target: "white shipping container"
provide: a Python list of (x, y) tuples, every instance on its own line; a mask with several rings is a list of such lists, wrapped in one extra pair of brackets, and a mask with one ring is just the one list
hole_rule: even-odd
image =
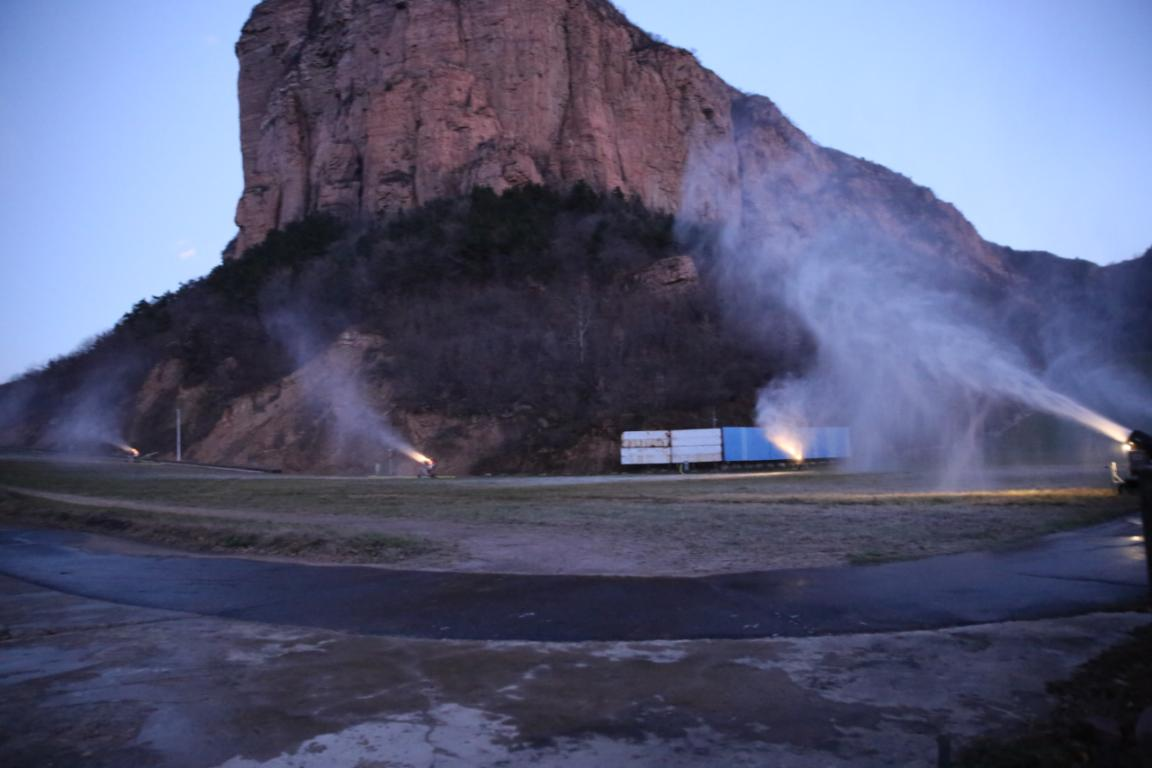
[(672, 448), (671, 462), (675, 464), (688, 463), (717, 463), (723, 461), (723, 452), (721, 448), (715, 448), (695, 446)]
[(669, 431), (639, 431), (623, 432), (622, 437), (622, 448), (671, 448), (671, 439)]
[(621, 449), (621, 465), (655, 465), (672, 463), (671, 447), (648, 447), (632, 448), (626, 447)]
[(673, 446), (680, 445), (718, 445), (722, 444), (722, 430), (718, 428), (713, 429), (704, 429), (674, 430), (670, 432)]
[(723, 461), (723, 443), (722, 430), (718, 428), (712, 429), (676, 430), (671, 432), (671, 463), (706, 463)]

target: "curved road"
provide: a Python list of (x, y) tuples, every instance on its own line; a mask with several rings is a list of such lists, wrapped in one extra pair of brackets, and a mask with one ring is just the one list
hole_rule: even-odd
[(86, 548), (87, 535), (54, 531), (0, 530), (0, 573), (64, 592), (113, 602), (244, 620), (383, 635), (480, 640), (568, 641), (764, 637), (895, 631), (1061, 616), (1137, 605), (1147, 598), (1139, 520), (1124, 519), (1072, 532), (1051, 535), (1025, 547), (871, 566), (791, 570), (692, 578), (645, 578), (499, 575), (384, 570), (379, 568), (318, 566), (185, 555), (155, 556), (98, 553)]

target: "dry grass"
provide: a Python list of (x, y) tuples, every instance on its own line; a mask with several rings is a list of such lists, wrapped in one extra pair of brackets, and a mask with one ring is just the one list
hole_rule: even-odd
[(366, 531), (348, 533), (332, 528), (318, 528), (290, 523), (279, 524), (225, 517), (180, 515), (167, 512), (152, 512), (100, 504), (69, 504), (2, 490), (0, 494), (0, 522), (11, 525), (72, 529), (112, 536), (200, 553), (261, 555), (341, 562), (392, 564), (437, 551), (437, 545), (419, 538)]
[[(267, 553), (315, 559), (534, 572), (696, 573), (873, 562), (985, 548), (1106, 520), (1130, 511), (1131, 500), (1116, 497), (1100, 477), (1100, 487), (1020, 487), (1022, 480), (1050, 486), (1080, 480), (1065, 473), (1024, 472), (1007, 478), (1018, 487), (949, 493), (923, 489), (924, 479), (911, 476), (804, 474), (605, 479), (594, 481), (551, 479), (476, 479), (452, 481), (235, 475), (165, 465), (0, 461), (0, 484), (29, 492), (20, 496), (9, 493), (0, 505), (0, 519), (24, 525), (77, 527), (200, 550)], [(47, 501), (27, 493), (67, 494)]]

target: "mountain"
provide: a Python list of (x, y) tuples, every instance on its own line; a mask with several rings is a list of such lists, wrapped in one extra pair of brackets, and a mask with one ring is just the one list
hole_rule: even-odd
[(684, 218), (750, 222), (784, 251), (805, 236), (847, 216), (904, 244), (950, 255), (982, 271), (1002, 273), (999, 257), (953, 207), (939, 201), (930, 191), (882, 167), (814, 144), (767, 98), (741, 93), (699, 64), (690, 52), (662, 43), (634, 25), (605, 0), (424, 0), (403, 3), (374, 0), (265, 0), (256, 6), (237, 46), (245, 189), (237, 209), (238, 238), (228, 254), (237, 258), (272, 230), (319, 211), (347, 220), (377, 217), (483, 186), (498, 191), (529, 183), (565, 188), (581, 181), (600, 191), (635, 195), (652, 210), (678, 213)]
[[(379, 465), (411, 469), (402, 455), (413, 444), (456, 472), (599, 470), (615, 467), (618, 433), (625, 429), (749, 422), (760, 386), (805, 371), (820, 340), (788, 304), (783, 277), (791, 264), (830, 256), (890, 272), (884, 288), (914, 280), (964, 295), (996, 331), (1028, 351), (1038, 369), (1108, 337), (1118, 358), (1138, 357), (1150, 323), (1138, 286), (1147, 286), (1152, 256), (1107, 268), (987, 243), (957, 210), (899, 173), (812, 142), (767, 98), (738, 92), (693, 58), (635, 27), (606, 0), (266, 0), (255, 7), (237, 45), (245, 189), (237, 207), (238, 235), (213, 273), (172, 293), (139, 302), (116, 326), (83, 348), (0, 388), (0, 446), (68, 450), (123, 443), (171, 457), (179, 408), (186, 459), (298, 470), (371, 471)], [(1077, 306), (1099, 318), (1085, 325)]]

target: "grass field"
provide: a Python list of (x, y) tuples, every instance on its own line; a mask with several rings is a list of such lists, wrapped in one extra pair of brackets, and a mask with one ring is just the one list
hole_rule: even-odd
[(986, 490), (945, 493), (933, 490), (928, 479), (914, 475), (856, 475), (831, 472), (684, 476), (614, 476), (599, 478), (485, 478), (427, 481), (404, 478), (328, 478), (240, 474), (171, 465), (0, 459), (0, 524), (27, 527), (67, 527), (197, 551), (466, 570), (542, 573), (690, 574), (882, 561), (985, 548), (1105, 520), (1133, 510), (1133, 501), (1113, 494), (1104, 472), (1024, 469), (997, 471), (979, 481)]

